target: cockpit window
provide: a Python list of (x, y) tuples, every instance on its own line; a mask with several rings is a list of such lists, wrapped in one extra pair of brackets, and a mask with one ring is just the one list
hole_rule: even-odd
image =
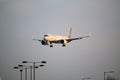
[(47, 37), (49, 35), (44, 35), (44, 37)]

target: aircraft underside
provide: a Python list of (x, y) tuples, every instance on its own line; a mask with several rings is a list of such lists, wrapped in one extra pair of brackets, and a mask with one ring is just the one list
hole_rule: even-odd
[[(62, 44), (63, 47), (65, 47), (68, 42), (68, 41), (61, 39), (63, 40), (59, 40), (55, 41), (54, 39), (54, 41), (42, 40), (41, 43), (43, 45), (50, 45), (50, 47), (53, 47), (53, 43), (58, 44)], [(69, 40), (69, 42), (70, 42), (70, 41)]]
[(65, 44), (64, 43), (61, 39), (61, 41), (52, 41), (48, 43), (50, 43), (50, 47), (53, 47), (53, 44), (52, 43), (58, 44), (62, 44), (62, 47), (65, 47), (67, 45)]

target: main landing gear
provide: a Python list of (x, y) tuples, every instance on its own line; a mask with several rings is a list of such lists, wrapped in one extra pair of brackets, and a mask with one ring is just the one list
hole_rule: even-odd
[(51, 45), (50, 43), (50, 47), (53, 47), (52, 43)]
[(52, 43), (50, 41), (50, 47), (53, 47)]
[(63, 44), (62, 47), (65, 47), (67, 45)]
[[(53, 47), (52, 43), (50, 43), (50, 48)], [(65, 47), (67, 45), (63, 44), (62, 43), (62, 47)]]

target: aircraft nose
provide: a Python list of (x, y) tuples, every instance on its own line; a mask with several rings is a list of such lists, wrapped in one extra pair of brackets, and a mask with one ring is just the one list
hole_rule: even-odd
[(44, 40), (46, 40), (46, 37), (43, 37)]
[(44, 35), (44, 37), (47, 37), (49, 35)]

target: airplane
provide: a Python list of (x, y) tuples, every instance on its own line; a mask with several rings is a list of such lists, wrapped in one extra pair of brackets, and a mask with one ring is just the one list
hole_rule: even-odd
[(34, 39), (34, 38), (31, 40), (35, 40), (41, 42), (42, 45), (50, 45), (50, 47), (53, 47), (53, 44), (51, 43), (62, 44), (62, 47), (65, 47), (67, 43), (68, 43), (74, 40), (79, 40), (85, 38), (87, 38), (91, 36), (91, 33), (90, 33), (87, 35), (82, 37), (72, 38), (71, 37), (72, 28), (69, 28), (68, 32), (67, 32), (66, 36), (62, 36), (53, 34), (48, 34), (44, 35), (43, 39), (42, 40), (38, 39)]

